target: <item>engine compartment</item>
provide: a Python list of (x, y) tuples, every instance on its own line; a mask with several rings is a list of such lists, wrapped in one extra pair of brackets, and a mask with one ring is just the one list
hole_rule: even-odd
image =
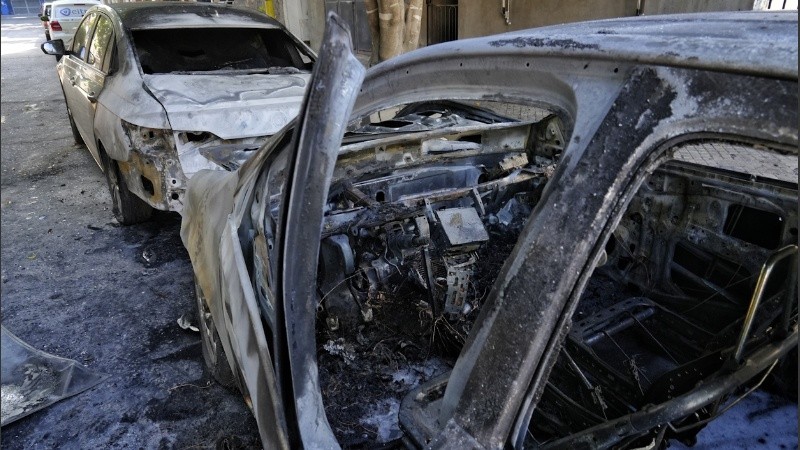
[[(556, 159), (533, 152), (546, 141), (537, 138), (537, 129), (559, 119), (551, 116), (538, 125), (529, 123), (491, 126), (450, 113), (423, 112), (429, 124), (439, 119), (460, 130), (434, 128), (413, 140), (390, 138), (382, 146), (355, 144), (344, 148), (335, 173), (324, 220), (318, 272), (319, 311), (317, 337), (320, 378), (328, 421), (344, 447), (358, 447), (396, 440), (402, 436), (397, 419), (401, 399), (409, 390), (451, 368), (498, 273), (555, 168)], [(366, 175), (352, 177), (353, 170)]]

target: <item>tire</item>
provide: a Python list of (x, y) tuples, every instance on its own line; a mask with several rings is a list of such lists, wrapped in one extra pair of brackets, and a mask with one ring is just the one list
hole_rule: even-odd
[(52, 40), (50, 38), (50, 35), (48, 31), (45, 31), (45, 35), (46, 41)]
[(237, 379), (232, 371), (227, 359), (212, 317), (199, 284), (195, 281), (195, 289), (197, 305), (198, 325), (201, 337), (202, 352), (204, 361), (207, 368), (212, 377), (220, 384), (226, 388), (233, 389), (238, 387)]
[(62, 85), (62, 94), (64, 98), (65, 106), (67, 110), (69, 123), (71, 128), (71, 130), (75, 144), (81, 146), (85, 146), (85, 143), (78, 130), (75, 123), (70, 109), (67, 101), (65, 92)]
[(112, 212), (119, 223), (123, 225), (130, 225), (140, 223), (149, 220), (153, 213), (153, 208), (130, 191), (127, 186), (124, 177), (122, 177), (117, 162), (108, 157), (101, 147), (99, 149), (103, 167), (112, 200)]
[(85, 146), (85, 143), (77, 128), (75, 123), (69, 106), (66, 106), (68, 114), (68, 117), (73, 137), (75, 144), (79, 146)]

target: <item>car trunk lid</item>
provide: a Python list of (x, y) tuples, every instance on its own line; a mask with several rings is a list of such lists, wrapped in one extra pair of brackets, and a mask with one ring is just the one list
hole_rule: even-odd
[(298, 114), (310, 74), (301, 73), (288, 75), (254, 74), (241, 75), (199, 74), (165, 74), (143, 75), (144, 82), (156, 99), (163, 105), (173, 130), (190, 131), (207, 131), (223, 139), (232, 139), (270, 135), (274, 134)]

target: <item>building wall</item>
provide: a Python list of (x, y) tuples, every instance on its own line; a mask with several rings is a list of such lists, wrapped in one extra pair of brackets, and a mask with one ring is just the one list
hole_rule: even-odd
[(646, 15), (665, 14), (698, 12), (729, 11), (754, 10), (754, 0), (684, 0), (680, 1), (672, 0), (643, 0), (643, 13)]
[[(425, 4), (458, 3), (458, 38), (462, 39), (536, 27), (588, 20), (633, 16), (638, 12), (645, 15), (715, 11), (728, 11), (762, 9), (797, 9), (797, 0), (432, 0)], [(326, 0), (275, 0), (278, 18), (294, 33), (304, 40), (310, 40), (312, 48), (318, 49), (324, 28)], [(428, 8), (424, 5), (419, 45), (426, 46), (428, 39)], [(510, 3), (509, 19), (511, 24), (506, 23), (502, 8)], [(292, 19), (291, 15), (302, 15), (306, 20)], [(369, 33), (365, 23), (355, 25), (364, 27), (364, 33)], [(356, 0), (340, 0), (344, 2), (353, 2)], [(236, 0), (241, 1), (260, 1), (256, 0)], [(338, 0), (327, 0), (334, 3)]]
[[(529, 28), (565, 23), (597, 19), (631, 16), (636, 15), (638, 0), (576, 0), (572, 1), (556, 0), (460, 0), (458, 6), (458, 39), (488, 35)], [(509, 16), (510, 24), (506, 23), (502, 8), (505, 4), (510, 4)]]
[(309, 6), (309, 0), (275, 0), (275, 6), (277, 18), (297, 37), (303, 41), (309, 42), (311, 38), (309, 30), (309, 12), (311, 8)]
[(323, 0), (314, 0), (309, 6), (309, 35), (310, 45), (313, 50), (318, 52), (319, 51), (324, 33), (324, 27), (326, 19), (325, 5)]

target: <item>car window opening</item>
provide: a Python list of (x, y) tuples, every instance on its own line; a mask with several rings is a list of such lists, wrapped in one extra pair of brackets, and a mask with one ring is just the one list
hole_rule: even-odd
[[(730, 159), (760, 158), (767, 163), (780, 156), (735, 143), (715, 141), (687, 144), (676, 150), (677, 160), (661, 165), (640, 188), (605, 248), (608, 260), (594, 271), (574, 313), (572, 326), (531, 421), (526, 448), (533, 448), (556, 441), (570, 448), (569, 440), (587, 429), (690, 392), (703, 379), (724, 375), (740, 332), (761, 269), (775, 250), (797, 240), (783, 225), (787, 217), (790, 223), (797, 223), (797, 186), (780, 181), (793, 167), (777, 168), (774, 173), (731, 173)], [(788, 260), (777, 265), (768, 284), (746, 349), (769, 339), (777, 330), (789, 292)], [(661, 437), (692, 445), (704, 421), (718, 413), (717, 403), (684, 417), (670, 418), (671, 426)], [(651, 429), (625, 439), (626, 449), (650, 445), (659, 436)], [(773, 205), (776, 211), (764, 211), (754, 205)], [(755, 220), (764, 225), (754, 234)], [(723, 151), (702, 152), (711, 146)], [(791, 316), (797, 316), (795, 301)], [(771, 163), (750, 166), (772, 167)]]
[(132, 35), (141, 68), (144, 74), (159, 74), (192, 72), (237, 71), (257, 71), (261, 73), (295, 73), (309, 69), (302, 56), (302, 52), (285, 32), (279, 29), (221, 28), (203, 29), (133, 30)]

